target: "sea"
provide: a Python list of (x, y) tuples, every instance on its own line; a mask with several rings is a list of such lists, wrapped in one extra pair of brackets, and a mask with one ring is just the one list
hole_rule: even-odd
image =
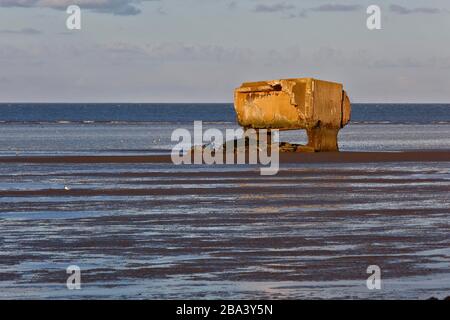
[[(397, 163), (285, 164), (277, 176), (261, 177), (252, 166), (176, 166), (172, 164), (140, 163), (0, 163), (0, 299), (69, 299), (73, 298), (128, 299), (328, 299), (423, 299), (450, 296), (450, 162), (418, 162)], [(215, 128), (222, 130), (238, 128), (232, 104), (123, 104), (117, 103), (83, 104), (1, 103), (0, 108), (0, 157), (88, 155), (167, 155), (177, 142), (171, 139), (172, 131), (180, 128), (193, 131), (194, 121), (202, 121), (204, 129)], [(450, 150), (450, 104), (353, 104), (351, 122), (339, 132), (340, 151), (397, 152), (408, 150)], [(67, 268), (75, 265), (81, 269), (81, 289), (71, 290), (67, 284), (70, 273)], [(281, 141), (306, 143), (306, 134), (302, 130), (281, 132)], [(381, 270), (381, 289), (369, 289), (366, 282), (374, 265)]]
[[(63, 154), (133, 154), (166, 153), (177, 143), (171, 140), (171, 133), (178, 128), (193, 130), (194, 121), (203, 121), (204, 129), (217, 128), (224, 132), (228, 128), (237, 128), (235, 112), (232, 104), (0, 104), (0, 155)], [(450, 104), (353, 104), (352, 109), (352, 122), (341, 131), (339, 137), (341, 151), (383, 151), (437, 149), (450, 149)], [(281, 141), (303, 143), (307, 142), (304, 130), (281, 132)]]

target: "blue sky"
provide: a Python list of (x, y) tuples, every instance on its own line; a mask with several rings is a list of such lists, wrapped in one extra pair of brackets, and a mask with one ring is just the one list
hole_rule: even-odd
[[(354, 102), (450, 102), (450, 3), (446, 0), (423, 0), (389, 1), (385, 0), (351, 1), (306, 0), (302, 1), (224, 0), (0, 0), (0, 102), (231, 102), (234, 88), (245, 81), (295, 77), (314, 77), (327, 80), (343, 82)], [(70, 4), (79, 4), (82, 9), (82, 31), (67, 31), (65, 23), (68, 16), (64, 9)], [(382, 10), (382, 30), (370, 31), (366, 28), (366, 7), (371, 4), (378, 4)]]

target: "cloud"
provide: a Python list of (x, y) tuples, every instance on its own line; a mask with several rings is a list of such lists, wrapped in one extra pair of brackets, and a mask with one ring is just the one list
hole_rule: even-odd
[(158, 0), (0, 0), (0, 7), (41, 7), (64, 10), (70, 5), (78, 5), (82, 8), (92, 10), (99, 13), (111, 13), (115, 15), (136, 15), (142, 12), (137, 6), (145, 1), (160, 1)]
[(167, 11), (161, 6), (157, 8), (156, 11), (158, 14), (163, 15), (167, 15)]
[(234, 10), (238, 7), (238, 3), (235, 1), (230, 1), (232, 2), (228, 3), (227, 8), (230, 10)]
[(29, 35), (37, 35), (42, 33), (41, 31), (33, 28), (22, 28), (24, 29), (16, 30), (0, 30), (0, 34), (11, 34), (18, 35), (16, 34)]
[[(250, 62), (255, 54), (253, 50), (235, 47), (225, 47), (221, 45), (211, 45), (191, 43), (170, 42), (141, 44), (137, 45), (123, 42), (114, 42), (97, 46), (90, 50), (92, 59), (96, 60), (100, 57), (109, 64), (113, 61), (115, 65), (119, 62), (129, 64), (131, 60), (135, 62), (148, 62), (154, 65), (177, 64), (175, 65), (195, 63), (206, 64), (210, 63), (215, 64), (219, 63), (232, 64), (241, 64)], [(58, 53), (62, 55), (67, 55), (64, 53)]]
[[(239, 48), (230, 48), (219, 45), (204, 45), (180, 43), (162, 43), (158, 44), (148, 44), (143, 47), (135, 48), (133, 49), (145, 54), (146, 58), (155, 61), (160, 61), (165, 62), (169, 61), (173, 62), (180, 61), (190, 61), (213, 62), (230, 62), (237, 63), (250, 61), (254, 53), (251, 50)], [(130, 49), (127, 45), (125, 48)]]
[(325, 4), (320, 6), (309, 9), (312, 11), (321, 12), (350, 12), (359, 10), (362, 7), (359, 5), (355, 5), (335, 4)]
[(291, 4), (281, 3), (270, 4), (259, 4), (255, 7), (254, 11), (260, 13), (282, 12), (283, 12), (295, 9), (295, 6)]
[(343, 4), (324, 4), (316, 7), (306, 8), (303, 9), (299, 12), (291, 12), (296, 9), (296, 6), (289, 4), (281, 3), (271, 5), (257, 5), (254, 11), (259, 12), (279, 12), (288, 13), (287, 18), (304, 18), (308, 17), (308, 14), (312, 12), (348, 12), (352, 12), (360, 10), (362, 7), (361, 5), (351, 4), (347, 5)]
[(398, 5), (391, 5), (390, 7), (390, 11), (397, 14), (405, 15), (418, 13), (425, 14), (436, 14), (441, 13), (441, 10), (437, 8), (427, 7), (411, 8), (413, 9), (408, 8)]

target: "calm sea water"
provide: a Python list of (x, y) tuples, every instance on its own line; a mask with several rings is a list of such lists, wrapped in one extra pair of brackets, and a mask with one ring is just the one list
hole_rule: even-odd
[[(425, 298), (450, 296), (450, 240), (448, 233), (450, 226), (450, 168), (448, 162), (432, 163), (294, 164), (283, 166), (277, 176), (259, 176), (257, 169), (246, 166), (177, 166), (170, 164), (42, 164), (0, 163), (0, 298), (185, 298), (293, 298)], [(205, 127), (237, 128), (234, 112), (231, 104), (120, 105), (114, 104), (67, 104), (63, 105), (1, 104), (0, 109), (0, 156), (80, 154), (145, 154), (168, 153), (174, 143), (170, 139), (173, 130), (181, 127), (192, 130), (193, 120), (203, 120)], [(339, 137), (341, 150), (391, 151), (414, 149), (450, 149), (450, 105), (354, 105), (351, 123), (342, 130)], [(367, 265), (376, 264), (382, 268), (383, 291), (371, 291), (366, 288)], [(82, 269), (82, 290), (71, 291), (66, 288), (66, 268), (74, 263)], [(305, 143), (306, 137), (302, 131), (282, 132), (282, 140)], [(83, 196), (62, 193), (53, 196), (46, 191), (83, 190)], [(10, 191), (19, 192), (11, 197)]]
[[(213, 127), (219, 129), (238, 128), (232, 104), (0, 104), (0, 155), (53, 154), (84, 154), (88, 153), (119, 154), (167, 153), (176, 143), (171, 141), (171, 132), (177, 128), (193, 129), (193, 121), (203, 120), (205, 129)], [(450, 105), (438, 104), (423, 105), (415, 104), (354, 104), (351, 123), (342, 130), (339, 138), (341, 150), (346, 151), (362, 150), (367, 151), (387, 151), (421, 149), (450, 149)], [(306, 136), (304, 130), (281, 132), (281, 140), (290, 142), (306, 143)]]
[[(232, 104), (8, 104), (2, 103), (0, 107), (0, 122), (58, 122), (62, 121), (75, 122), (173, 122), (185, 123), (197, 120), (221, 122), (235, 122), (235, 113)], [(352, 123), (364, 122), (369, 123), (392, 123), (415, 124), (450, 123), (450, 104), (352, 104)]]

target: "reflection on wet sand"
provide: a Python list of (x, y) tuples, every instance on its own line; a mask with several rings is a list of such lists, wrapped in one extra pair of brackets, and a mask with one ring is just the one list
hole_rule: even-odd
[[(74, 296), (108, 298), (132, 297), (137, 298), (351, 298), (359, 297), (418, 298), (449, 296), (450, 222), (450, 168), (447, 161), (406, 163), (342, 163), (338, 164), (285, 163), (277, 177), (260, 176), (257, 169), (249, 167), (175, 167), (167, 163), (67, 163), (47, 164), (2, 163), (0, 170), (0, 279), (1, 297), (65, 298)], [(73, 263), (82, 268), (83, 290), (75, 292), (66, 289), (66, 267)], [(382, 268), (383, 290), (375, 292), (366, 289), (366, 267), (374, 264)]]

